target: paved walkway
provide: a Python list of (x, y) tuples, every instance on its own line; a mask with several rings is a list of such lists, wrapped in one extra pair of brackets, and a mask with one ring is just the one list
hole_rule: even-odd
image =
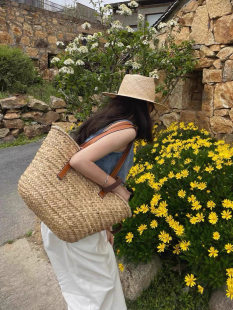
[(35, 155), (42, 142), (37, 142), (26, 145), (14, 147), (0, 150), (0, 250), (0, 310), (65, 310), (67, 308), (51, 265), (41, 243), (39, 232), (39, 226), (37, 223), (37, 232), (33, 236), (16, 240), (11, 244), (2, 245), (6, 242), (20, 237), (30, 230), (34, 230), (35, 226), (35, 216), (26, 206), (20, 197), (17, 190), (18, 180)]
[(20, 177), (32, 160), (41, 144), (41, 142), (37, 142), (26, 145), (8, 148), (0, 150), (0, 245), (12, 239), (18, 238), (24, 234), (29, 230), (34, 228), (35, 220), (34, 214), (27, 208), (18, 193), (17, 187), (18, 181)]
[(67, 309), (66, 304), (63, 298), (57, 281), (51, 265), (42, 247), (37, 245), (30, 241), (33, 237), (16, 240), (13, 244), (6, 244), (0, 248), (0, 310), (63, 310)]

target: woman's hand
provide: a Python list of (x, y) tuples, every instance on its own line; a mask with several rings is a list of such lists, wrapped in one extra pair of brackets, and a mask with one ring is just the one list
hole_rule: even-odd
[(108, 242), (113, 246), (114, 242), (114, 238), (112, 232), (111, 234), (110, 229), (106, 229), (107, 241)]

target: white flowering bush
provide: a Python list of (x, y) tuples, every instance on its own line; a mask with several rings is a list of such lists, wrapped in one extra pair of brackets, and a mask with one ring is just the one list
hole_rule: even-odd
[[(100, 1), (90, 0), (99, 13), (103, 26), (103, 31), (85, 36), (80, 34), (57, 56), (52, 59), (51, 63), (58, 67), (59, 71), (56, 81), (59, 91), (64, 98), (68, 102), (71, 109), (80, 120), (84, 120), (91, 112), (93, 104), (98, 105), (105, 103), (106, 98), (101, 97), (101, 92), (117, 92), (124, 75), (128, 73), (137, 74), (153, 77), (157, 83), (156, 92), (161, 93), (161, 101), (165, 100), (172, 90), (179, 79), (187, 73), (192, 71), (195, 63), (192, 57), (192, 53), (191, 42), (185, 42), (180, 45), (176, 45), (171, 35), (168, 36), (168, 40), (163, 46), (159, 47), (156, 37), (158, 30), (149, 27), (149, 23), (147, 22), (142, 14), (138, 14), (138, 28), (136, 31), (118, 20), (113, 20), (112, 9), (111, 5), (102, 6)], [(119, 5), (118, 14), (126, 17), (131, 15), (138, 6), (137, 1), (130, 1), (127, 5), (123, 4)], [(177, 23), (173, 20), (164, 25), (162, 23), (158, 28), (166, 28), (171, 32)], [(86, 21), (81, 27), (88, 31), (92, 26)], [(160, 78), (160, 74), (163, 70), (165, 78)], [(57, 45), (63, 47), (63, 43), (59, 41)]]

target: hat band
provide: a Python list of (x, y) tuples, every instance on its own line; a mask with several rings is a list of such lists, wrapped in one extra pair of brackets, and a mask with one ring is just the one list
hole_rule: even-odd
[(117, 94), (116, 92), (116, 95), (125, 96), (134, 98), (146, 101), (150, 101), (153, 102), (155, 101), (155, 97), (153, 98), (152, 98), (148, 96), (142, 95), (144, 96), (130, 94), (128, 93), (120, 92), (120, 90)]

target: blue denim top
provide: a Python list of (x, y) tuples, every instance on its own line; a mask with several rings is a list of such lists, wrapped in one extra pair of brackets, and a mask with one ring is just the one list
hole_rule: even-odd
[[(105, 156), (95, 162), (96, 165), (108, 174), (110, 175), (114, 169), (123, 152), (111, 152)], [(134, 152), (133, 151), (133, 144), (126, 159), (120, 170), (117, 175), (121, 178), (123, 182), (125, 182), (127, 174), (133, 165)], [(102, 128), (95, 133), (88, 137), (85, 141), (86, 142), (88, 141), (99, 134), (101, 134), (109, 125), (103, 128)], [(117, 121), (111, 124), (113, 124), (121, 121)]]

